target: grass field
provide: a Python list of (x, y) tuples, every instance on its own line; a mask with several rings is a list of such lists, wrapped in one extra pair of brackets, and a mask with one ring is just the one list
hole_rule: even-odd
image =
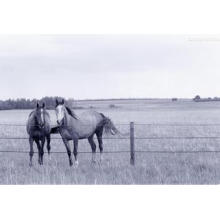
[[(136, 153), (136, 165), (132, 167), (129, 160), (129, 153), (116, 154), (114, 153), (105, 153), (103, 163), (91, 164), (91, 154), (79, 154), (79, 168), (69, 167), (66, 154), (52, 154), (50, 161), (46, 153), (44, 157), (44, 166), (39, 166), (37, 162), (37, 154), (34, 155), (34, 165), (31, 169), (28, 164), (29, 162), (29, 154), (0, 153), (0, 184), (220, 184), (220, 153)], [(175, 126), (147, 125), (135, 125), (135, 137), (186, 137), (201, 136), (205, 137), (212, 136), (220, 136), (220, 126), (206, 126), (203, 124), (220, 124), (220, 102), (209, 102), (197, 103), (187, 100), (180, 100), (176, 102), (172, 102), (169, 100), (118, 100), (114, 101), (79, 101), (76, 105), (86, 108), (92, 107), (96, 110), (103, 113), (114, 121), (120, 131), (127, 134), (129, 131), (129, 122), (153, 124), (172, 124)], [(136, 139), (135, 144), (136, 150), (188, 151), (199, 150), (220, 150), (220, 139), (160, 139), (150, 140)], [(12, 110), (10, 111), (0, 111), (0, 124), (10, 124), (25, 125), (30, 110)], [(27, 137), (25, 126), (18, 126), (0, 125), (0, 137)], [(0, 140), (0, 150), (20, 150), (29, 151), (29, 145), (27, 140)], [(104, 142), (104, 151), (129, 150), (129, 140), (112, 140), (106, 139)], [(66, 151), (61, 140), (51, 140), (52, 151)], [(85, 139), (79, 142), (79, 151), (86, 151), (91, 152), (90, 146)], [(55, 113), (51, 111), (52, 124), (55, 124)], [(116, 108), (109, 108), (109, 104), (114, 104)], [(202, 126), (190, 126), (190, 124), (202, 124)], [(84, 110), (75, 110), (78, 112)], [(35, 152), (37, 152), (36, 145)]]

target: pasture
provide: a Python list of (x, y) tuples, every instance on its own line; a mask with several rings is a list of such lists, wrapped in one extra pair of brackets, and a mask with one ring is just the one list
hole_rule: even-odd
[[(130, 157), (129, 153), (104, 153), (104, 159), (102, 163), (91, 164), (91, 149), (86, 139), (79, 142), (79, 151), (84, 152), (79, 154), (79, 168), (69, 167), (68, 160), (66, 153), (52, 153), (51, 158), (45, 153), (43, 166), (38, 165), (37, 160), (37, 149), (35, 145), (35, 154), (33, 160), (33, 167), (29, 167), (29, 157), (28, 153), (8, 153), (0, 152), (0, 184), (220, 184), (220, 153), (201, 152), (197, 153), (136, 153), (136, 162), (135, 166), (131, 166), (129, 161)], [(167, 100), (119, 100), (115, 101), (78, 101), (77, 105), (85, 109), (74, 110), (77, 112), (90, 108), (103, 113), (107, 116), (111, 118), (121, 132), (128, 133), (130, 120), (138, 124), (135, 125), (135, 137), (210, 137), (208, 136), (220, 137), (220, 102), (202, 102), (198, 103), (187, 100), (181, 100), (174, 102)], [(216, 151), (220, 150), (220, 139), (210, 139), (135, 139), (135, 149), (138, 151), (144, 150), (161, 151)], [(27, 137), (25, 125), (30, 110), (11, 110), (9, 111), (0, 111), (0, 125), (0, 137)], [(12, 140), (0, 140), (0, 151), (14, 150), (29, 151), (29, 145), (28, 140), (24, 139)], [(104, 151), (129, 151), (129, 139), (104, 139)], [(51, 144), (51, 152), (58, 151), (65, 152), (65, 148), (62, 140), (52, 139)], [(52, 119), (52, 124), (55, 124), (55, 115), (54, 111), (49, 111)], [(11, 126), (7, 124), (14, 124), (17, 126)], [(59, 137), (57, 134), (51, 137)], [(99, 153), (96, 158), (99, 159)], [(172, 124), (172, 126), (165, 125)]]

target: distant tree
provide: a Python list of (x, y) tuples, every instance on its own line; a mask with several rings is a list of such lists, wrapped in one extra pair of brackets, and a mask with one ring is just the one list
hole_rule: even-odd
[(116, 108), (116, 105), (115, 104), (111, 104), (110, 103), (109, 108)]
[(199, 95), (196, 95), (193, 99), (194, 101), (198, 101), (202, 99), (201, 98)]
[[(39, 100), (35, 99), (29, 100), (31, 99), (23, 99), (25, 98), (18, 99), (12, 100), (14, 99), (9, 99), (4, 101), (0, 100), (0, 110), (18, 109), (32, 109), (36, 107), (37, 102), (45, 102), (47, 110), (48, 109), (54, 109), (55, 107), (56, 98), (60, 100), (64, 98), (61, 97), (43, 97), (43, 98)], [(75, 100), (71, 99), (66, 100), (64, 99), (66, 104), (70, 106), (70, 107), (74, 107), (74, 101)]]
[(177, 101), (179, 99), (176, 98), (172, 98), (172, 101)]
[(214, 99), (212, 100), (219, 101), (220, 101), (220, 98), (218, 97), (214, 97)]

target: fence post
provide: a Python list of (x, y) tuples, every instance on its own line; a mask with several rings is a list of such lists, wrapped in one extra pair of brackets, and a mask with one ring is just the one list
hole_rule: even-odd
[(134, 147), (135, 149), (134, 142), (134, 122), (130, 122), (130, 163), (131, 165), (135, 165), (135, 151)]

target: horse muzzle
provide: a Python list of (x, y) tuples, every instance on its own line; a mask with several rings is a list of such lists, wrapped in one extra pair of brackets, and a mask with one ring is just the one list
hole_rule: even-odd
[(45, 124), (44, 123), (39, 125), (41, 127), (39, 128), (44, 128)]

